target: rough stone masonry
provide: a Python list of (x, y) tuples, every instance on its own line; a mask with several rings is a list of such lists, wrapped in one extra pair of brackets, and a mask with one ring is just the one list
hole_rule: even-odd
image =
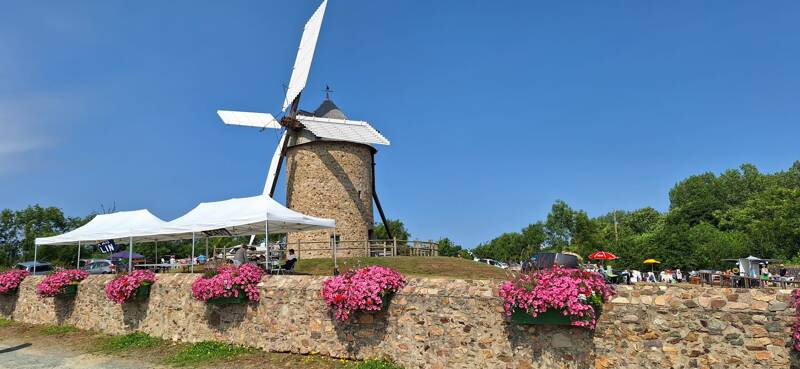
[(112, 276), (92, 276), (83, 282), (74, 301), (38, 297), (34, 290), (41, 277), (27, 277), (17, 295), (0, 296), (0, 316), (35, 324), (66, 324), (85, 329), (117, 334), (140, 331), (165, 339), (186, 341), (219, 340), (254, 346), (270, 351), (328, 355), (345, 358), (386, 357), (407, 368), (521, 368), (787, 368), (797, 360), (791, 350), (791, 326), (794, 320), (789, 290), (767, 288), (750, 290), (713, 287), (649, 285), (618, 287), (615, 299), (606, 305), (595, 332), (577, 328), (557, 326), (519, 326), (504, 319), (496, 288), (499, 282), (482, 280), (410, 279), (408, 286), (395, 296), (385, 313), (358, 315), (352, 322), (336, 323), (328, 313), (319, 293), (323, 278), (307, 276), (267, 276), (260, 285), (263, 293), (259, 303), (240, 306), (216, 307), (196, 301), (191, 297), (190, 284), (197, 277), (186, 274), (161, 274), (154, 285), (148, 302), (118, 305), (106, 300), (104, 286)]

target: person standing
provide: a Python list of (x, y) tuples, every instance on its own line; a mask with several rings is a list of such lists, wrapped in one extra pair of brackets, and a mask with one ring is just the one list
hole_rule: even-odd
[(246, 249), (244, 245), (241, 245), (237, 250), (234, 256), (233, 262), (236, 267), (243, 265), (246, 261)]

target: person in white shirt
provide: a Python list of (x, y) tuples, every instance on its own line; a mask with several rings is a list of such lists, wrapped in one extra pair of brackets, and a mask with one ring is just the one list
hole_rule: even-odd
[(294, 249), (289, 249), (287, 255), (285, 264), (280, 269), (289, 270), (293, 269), (294, 265), (297, 261), (297, 257)]
[(675, 273), (677, 282), (682, 282), (683, 280), (682, 271), (681, 273), (680, 269), (676, 269), (676, 271)]

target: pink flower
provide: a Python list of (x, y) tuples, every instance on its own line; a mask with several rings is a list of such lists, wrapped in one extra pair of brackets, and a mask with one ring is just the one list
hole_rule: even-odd
[(795, 308), (795, 322), (792, 327), (793, 331), (792, 335), (793, 341), (793, 349), (796, 351), (800, 351), (800, 289), (795, 289), (792, 293), (792, 301)]
[(528, 274), (522, 274), (513, 280), (502, 283), (499, 290), (499, 296), (503, 299), (506, 316), (511, 316), (515, 309), (520, 309), (526, 311), (534, 317), (551, 309), (560, 311), (571, 319), (571, 325), (594, 329), (597, 319), (595, 308), (592, 304), (591, 300), (598, 300), (602, 303), (608, 301), (614, 293), (613, 289), (607, 285), (600, 274), (573, 269), (566, 269), (555, 266), (549, 270), (542, 270)]
[(53, 297), (58, 295), (65, 286), (72, 284), (77, 284), (88, 276), (87, 272), (79, 270), (64, 270), (49, 275), (42, 280), (36, 287), (38, 294), (43, 297)]
[(18, 289), (20, 284), (30, 273), (24, 270), (14, 269), (0, 274), (0, 295), (9, 293), (14, 291)]
[(192, 294), (195, 299), (202, 301), (207, 301), (210, 299), (220, 297), (238, 297), (241, 291), (245, 294), (250, 301), (258, 301), (260, 296), (257, 285), (260, 281), (263, 275), (262, 270), (257, 266), (253, 264), (244, 264), (239, 267), (229, 266), (225, 266), (221, 267), (217, 270), (217, 274), (209, 278), (201, 276), (196, 279), (192, 285)]
[(407, 281), (401, 274), (389, 268), (381, 266), (369, 266), (326, 279), (323, 283), (321, 294), (325, 301), (333, 311), (336, 318), (341, 321), (346, 321), (354, 311), (380, 311), (383, 307), (381, 297), (397, 292), (405, 286)]
[(149, 270), (135, 270), (128, 274), (122, 275), (116, 278), (107, 284), (105, 288), (105, 292), (108, 299), (119, 304), (122, 304), (130, 298), (133, 294), (141, 285), (154, 283), (156, 279), (155, 273)]

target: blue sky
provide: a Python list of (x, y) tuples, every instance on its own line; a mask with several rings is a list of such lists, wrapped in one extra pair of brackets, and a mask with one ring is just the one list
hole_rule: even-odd
[[(350, 118), (368, 120), (393, 142), (390, 147), (380, 147), (377, 157), (377, 188), (388, 217), (403, 219), (413, 235), (424, 240), (447, 236), (468, 247), (544, 218), (554, 200), (562, 199), (594, 216), (615, 209), (668, 208), (667, 192), (680, 178), (707, 171), (717, 172), (748, 162), (767, 172), (785, 169), (800, 158), (800, 3), (793, 1), (615, 1), (533, 2), (511, 1), (404, 1), (330, 0), (302, 108), (314, 109), (321, 101), (326, 83), (334, 88), (334, 100)], [(68, 215), (81, 215), (115, 203), (118, 210), (148, 208), (166, 220), (181, 215), (199, 202), (260, 194), (278, 133), (222, 125), (214, 111), (220, 108), (278, 113), (303, 25), (319, 1), (142, 1), (17, 2), (4, 5), (0, 17), (0, 208), (21, 208), (33, 203), (61, 207)]]

